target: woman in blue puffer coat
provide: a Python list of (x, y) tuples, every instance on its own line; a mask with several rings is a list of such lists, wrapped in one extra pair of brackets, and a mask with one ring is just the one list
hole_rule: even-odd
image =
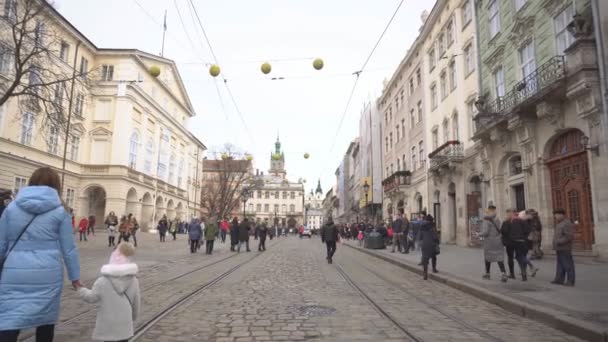
[[(60, 303), (64, 279), (63, 268), (65, 263), (69, 278), (75, 288), (82, 286), (79, 281), (80, 273), (79, 256), (73, 239), (71, 217), (64, 207), (58, 194), (60, 187), (60, 180), (58, 174), (50, 168), (40, 168), (32, 174), (28, 186), (20, 189), (16, 198), (6, 209), (0, 219), (0, 255), (5, 256), (9, 253), (0, 276), (0, 342), (17, 341), (20, 330), (36, 327), (36, 342), (53, 341), (54, 326), (59, 317)], [(15, 243), (20, 233), (27, 225), (27, 228), (19, 240)], [(9, 252), (14, 243), (15, 248)]]

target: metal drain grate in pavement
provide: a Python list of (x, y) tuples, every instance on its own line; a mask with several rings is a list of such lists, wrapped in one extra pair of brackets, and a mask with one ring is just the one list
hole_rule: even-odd
[(291, 311), (300, 315), (305, 315), (311, 317), (329, 316), (335, 313), (337, 309), (333, 308), (319, 305), (295, 305), (287, 308)]

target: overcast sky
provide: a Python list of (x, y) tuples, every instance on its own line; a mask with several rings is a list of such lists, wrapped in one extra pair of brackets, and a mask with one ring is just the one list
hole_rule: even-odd
[[(357, 136), (360, 111), (365, 101), (375, 99), (381, 92), (383, 78), (389, 78), (418, 33), (421, 12), (432, 8), (435, 0), (406, 0), (360, 79), (349, 110), (339, 131), (338, 127), (354, 81), (353, 72), (359, 70), (400, 0), (193, 0), (196, 8), (248, 129), (243, 124), (220, 78), (215, 79), (209, 76), (206, 64), (214, 60), (186, 0), (54, 0), (58, 10), (100, 48), (134, 48), (153, 53), (160, 53), (163, 15), (167, 9), (167, 33), (165, 47), (165, 57), (175, 60), (198, 115), (190, 123), (189, 129), (213, 151), (229, 142), (254, 155), (255, 167), (266, 171), (269, 167), (270, 153), (279, 132), (285, 154), (288, 177), (294, 181), (301, 177), (307, 180), (307, 189), (315, 186), (320, 177), (324, 192), (335, 183), (334, 172), (351, 140)], [(312, 68), (313, 57), (322, 57), (326, 66), (319, 72)], [(270, 61), (273, 69), (269, 76), (260, 73), (260, 64), (266, 60)], [(303, 159), (304, 152), (310, 152), (310, 160)], [(270, 77), (284, 77), (284, 80), (272, 81)], [(178, 14), (178, 7), (184, 22), (182, 27)], [(215, 86), (216, 81), (219, 88), (221, 101)]]

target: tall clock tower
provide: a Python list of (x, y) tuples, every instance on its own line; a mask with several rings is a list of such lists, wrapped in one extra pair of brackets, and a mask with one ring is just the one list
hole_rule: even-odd
[(271, 167), (268, 174), (275, 176), (283, 178), (281, 179), (286, 179), (285, 163), (285, 159), (284, 154), (281, 150), (281, 144), (277, 135), (277, 140), (275, 143), (275, 148), (274, 152), (271, 152)]

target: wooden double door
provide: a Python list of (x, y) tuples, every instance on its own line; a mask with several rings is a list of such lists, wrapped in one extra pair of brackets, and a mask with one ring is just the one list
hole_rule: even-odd
[(574, 130), (563, 134), (553, 143), (550, 153), (550, 158), (548, 162), (551, 178), (551, 188), (553, 209), (564, 209), (568, 218), (575, 224), (575, 231), (574, 248), (581, 250), (590, 250), (594, 242), (593, 228), (594, 230), (592, 195), (591, 190), (587, 152), (581, 144), (582, 132)]

